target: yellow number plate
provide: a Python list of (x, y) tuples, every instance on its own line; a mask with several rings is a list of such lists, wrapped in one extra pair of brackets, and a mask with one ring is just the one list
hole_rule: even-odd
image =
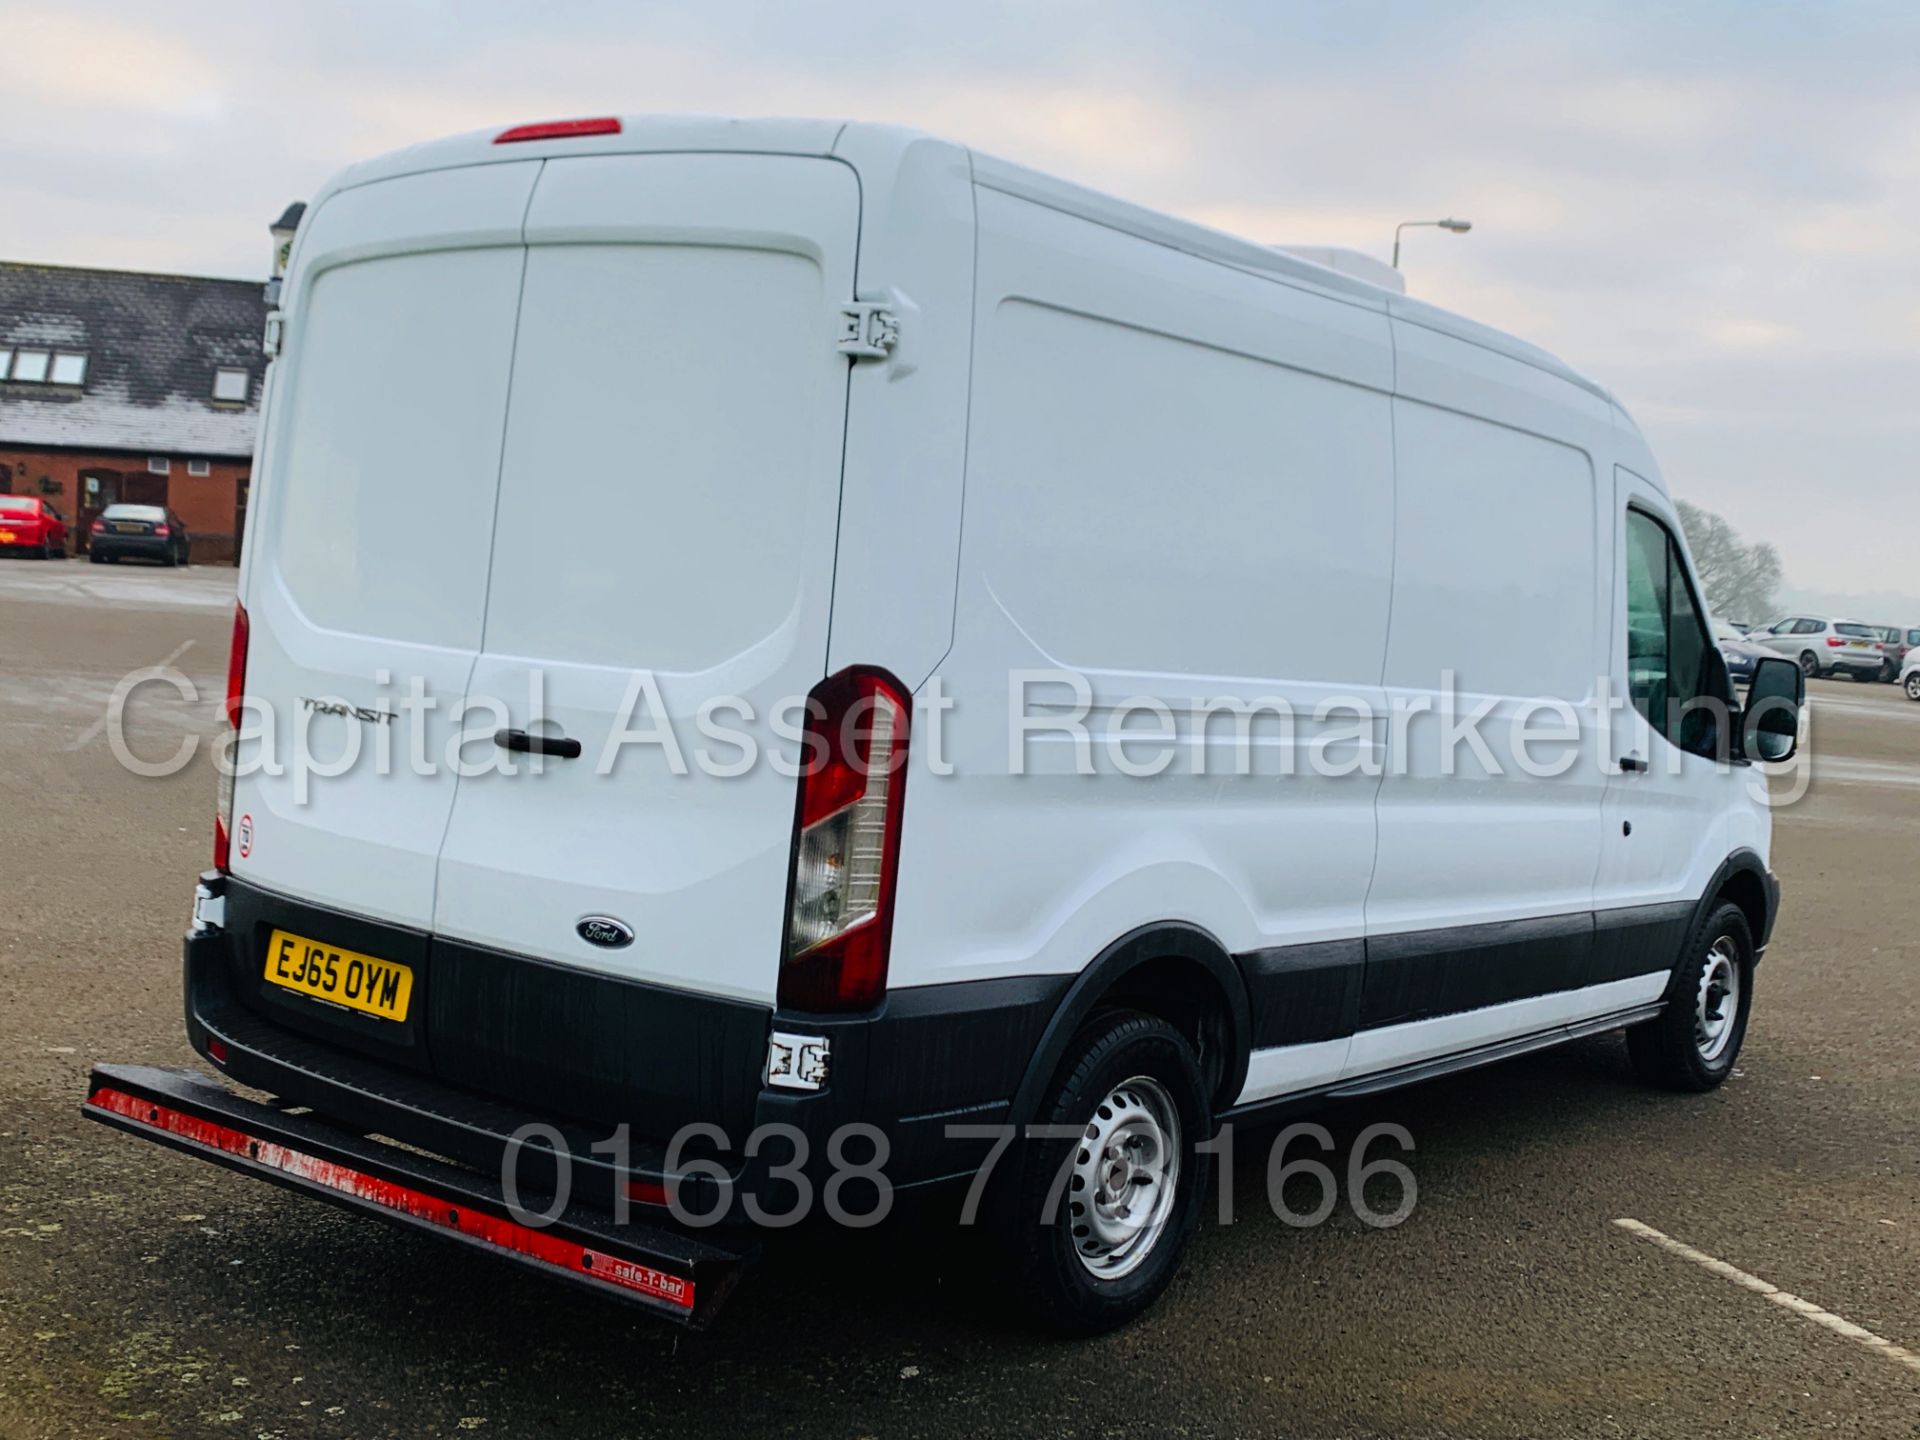
[(410, 1005), (413, 975), (410, 967), (329, 945), (277, 929), (271, 935), (263, 975), (269, 983), (386, 1020), (405, 1021)]

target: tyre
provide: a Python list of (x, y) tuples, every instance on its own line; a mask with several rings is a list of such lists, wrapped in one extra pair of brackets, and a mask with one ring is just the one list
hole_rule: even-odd
[(1694, 932), (1670, 985), (1663, 1013), (1626, 1031), (1630, 1057), (1640, 1076), (1651, 1084), (1678, 1091), (1704, 1092), (1719, 1086), (1731, 1072), (1744, 1042), (1753, 996), (1753, 938), (1743, 910), (1729, 902), (1717, 904)]
[(1875, 678), (1883, 683), (1896, 683), (1898, 678), (1898, 668), (1892, 660), (1886, 660)]
[(1904, 684), (1905, 693), (1910, 700), (1920, 701), (1920, 669), (1917, 669), (1906, 677)]
[(1171, 1282), (1197, 1225), (1211, 1173), (1211, 1158), (1194, 1147), (1212, 1135), (1212, 1115), (1204, 1081), (1191, 1043), (1167, 1022), (1135, 1010), (1098, 1014), (1075, 1036), (1036, 1122), (1073, 1131), (1071, 1138), (1027, 1138), (1008, 1174), (1013, 1189), (999, 1219), (1011, 1267), (1011, 1281), (1043, 1324), (1073, 1335), (1093, 1335), (1120, 1327), (1148, 1309)]
[(96, 549), (90, 549), (88, 555), (90, 563), (97, 564), (104, 563), (105, 557)]
[(1821, 672), (1817, 655), (1811, 651), (1804, 651), (1799, 658), (1800, 667), (1804, 675), (1810, 679), (1819, 677)]
[(66, 558), (64, 547), (59, 541), (49, 539), (46, 544), (45, 558), (49, 560), (60, 560)]

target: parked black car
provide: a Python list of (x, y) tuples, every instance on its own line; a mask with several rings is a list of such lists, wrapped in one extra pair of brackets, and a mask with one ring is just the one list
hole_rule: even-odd
[(170, 566), (183, 566), (189, 563), (190, 538), (187, 529), (174, 512), (163, 506), (132, 504), (109, 505), (92, 523), (89, 532), (89, 552), (92, 563), (116, 562), (127, 557), (155, 560)]

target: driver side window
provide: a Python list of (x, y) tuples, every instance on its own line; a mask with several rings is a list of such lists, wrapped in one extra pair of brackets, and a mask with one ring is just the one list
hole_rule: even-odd
[(1631, 701), (1649, 725), (1678, 747), (1697, 753), (1711, 754), (1717, 729), (1710, 709), (1690, 702), (1711, 698), (1730, 705), (1732, 698), (1723, 663), (1707, 631), (1704, 613), (1695, 596), (1677, 543), (1659, 520), (1639, 510), (1628, 510), (1626, 531), (1628, 678)]

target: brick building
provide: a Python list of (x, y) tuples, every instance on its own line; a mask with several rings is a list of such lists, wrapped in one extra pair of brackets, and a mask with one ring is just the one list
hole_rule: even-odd
[(229, 563), (236, 559), (248, 489), (265, 363), (261, 341), (268, 305), (260, 282), (0, 262), (0, 493), (42, 494), (68, 518), (76, 549), (85, 549), (88, 523), (114, 501), (169, 505), (188, 529), (195, 563)]

